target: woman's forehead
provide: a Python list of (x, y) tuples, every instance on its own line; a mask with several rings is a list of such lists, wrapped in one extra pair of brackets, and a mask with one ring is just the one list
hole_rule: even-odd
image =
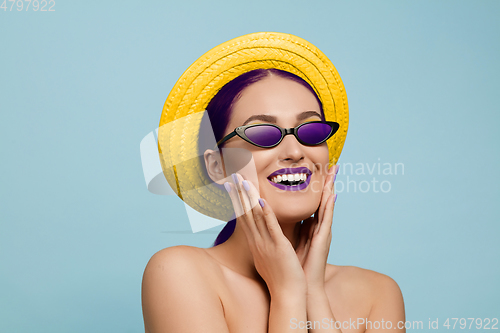
[(232, 109), (231, 122), (237, 122), (242, 124), (250, 118), (254, 118), (258, 115), (267, 115), (280, 121), (288, 119), (294, 120), (303, 117), (306, 112), (308, 117), (314, 117), (314, 113), (309, 111), (316, 111), (320, 119), (320, 107), (314, 95), (307, 88), (300, 84), (291, 80), (275, 76), (271, 76), (255, 83), (244, 89)]

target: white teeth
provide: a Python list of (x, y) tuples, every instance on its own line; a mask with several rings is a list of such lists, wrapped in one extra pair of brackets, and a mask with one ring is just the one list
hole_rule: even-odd
[(275, 183), (279, 183), (283, 181), (306, 181), (307, 177), (307, 174), (302, 173), (298, 174), (294, 174), (278, 175), (271, 178), (271, 182), (272, 181)]

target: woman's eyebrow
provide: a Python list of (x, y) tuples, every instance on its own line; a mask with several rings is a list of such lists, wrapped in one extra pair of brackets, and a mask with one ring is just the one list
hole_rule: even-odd
[[(242, 126), (243, 126), (250, 122), (254, 120), (259, 120), (270, 123), (276, 123), (278, 119), (274, 116), (261, 114), (262, 115), (254, 115), (250, 117), (244, 122)], [(305, 111), (300, 114), (296, 117), (298, 121), (303, 120), (312, 117), (317, 117), (321, 119), (321, 115), (316, 111)]]
[(277, 118), (273, 116), (267, 115), (254, 115), (250, 117), (243, 123), (243, 126), (253, 120), (260, 120), (271, 123), (275, 123), (277, 122)]
[(317, 117), (321, 119), (321, 115), (316, 111), (305, 111), (297, 116), (297, 120), (303, 120), (312, 117)]

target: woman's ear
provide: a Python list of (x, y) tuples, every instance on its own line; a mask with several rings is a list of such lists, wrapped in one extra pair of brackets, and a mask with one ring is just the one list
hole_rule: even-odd
[(226, 176), (225, 177), (225, 172), (221, 155), (219, 151), (215, 151), (208, 148), (204, 153), (204, 159), (208, 175), (215, 183), (222, 185)]

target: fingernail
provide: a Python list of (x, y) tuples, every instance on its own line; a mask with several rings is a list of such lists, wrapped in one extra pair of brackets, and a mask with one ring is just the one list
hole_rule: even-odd
[(337, 174), (339, 170), (340, 166), (341, 165), (336, 165), (336, 169), (335, 174)]
[(263, 208), (265, 204), (264, 205), (264, 200), (260, 198), (258, 200), (261, 207)]
[(333, 181), (332, 182), (334, 183), (336, 179), (336, 175), (337, 177), (336, 173), (333, 178)]
[(236, 185), (238, 183), (238, 179), (235, 173), (233, 173), (232, 176), (233, 181)]
[(228, 193), (231, 191), (231, 188), (229, 183), (227, 182), (225, 182), (224, 185), (225, 188)]
[(245, 180), (243, 180), (242, 183), (244, 188), (247, 192), (251, 190), (250, 189), (248, 182)]
[(337, 194), (334, 194), (334, 204), (336, 202), (337, 198)]

